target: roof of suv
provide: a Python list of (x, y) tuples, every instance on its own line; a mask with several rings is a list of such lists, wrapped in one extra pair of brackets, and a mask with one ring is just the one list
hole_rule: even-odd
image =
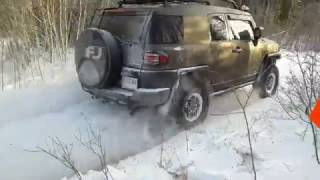
[(182, 3), (177, 4), (171, 3), (165, 6), (160, 4), (158, 5), (124, 5), (123, 8), (126, 9), (132, 9), (144, 11), (152, 11), (160, 14), (169, 15), (175, 15), (196, 16), (206, 16), (211, 13), (215, 13), (219, 14), (219, 13), (223, 14), (228, 13), (226, 14), (247, 15), (247, 16), (251, 14), (248, 12), (236, 9), (224, 7), (207, 5), (199, 4), (188, 3), (180, 4)]

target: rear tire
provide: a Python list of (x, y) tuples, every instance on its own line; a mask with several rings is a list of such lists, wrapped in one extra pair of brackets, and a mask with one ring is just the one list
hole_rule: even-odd
[(207, 89), (205, 85), (190, 78), (182, 78), (178, 89), (176, 90), (173, 102), (170, 109), (171, 109), (172, 114), (176, 120), (177, 124), (181, 125), (186, 128), (192, 127), (202, 122), (206, 119), (208, 113), (209, 107), (209, 94)]
[(261, 98), (265, 98), (273, 96), (276, 92), (278, 88), (279, 82), (279, 71), (276, 65), (270, 65), (265, 69), (261, 75), (260, 81), (257, 84), (256, 88), (258, 89), (259, 95)]

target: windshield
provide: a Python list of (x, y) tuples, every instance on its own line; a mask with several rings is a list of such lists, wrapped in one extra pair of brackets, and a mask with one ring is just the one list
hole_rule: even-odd
[(118, 38), (125, 41), (139, 42), (141, 39), (142, 32), (147, 18), (148, 17), (144, 15), (126, 14), (113, 14), (105, 13), (105, 14), (102, 19), (100, 14), (99, 18), (94, 18), (93, 25), (93, 26), (101, 28), (109, 32)]

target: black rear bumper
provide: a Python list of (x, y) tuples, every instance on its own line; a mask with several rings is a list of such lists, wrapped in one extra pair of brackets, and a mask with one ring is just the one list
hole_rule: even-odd
[(126, 104), (138, 106), (153, 106), (160, 105), (166, 103), (169, 98), (171, 92), (170, 88), (148, 89), (143, 89), (129, 90), (121, 88), (112, 88), (108, 89), (86, 89), (84, 90), (88, 92), (97, 98), (101, 98), (114, 101), (121, 104)]
[(174, 86), (178, 79), (177, 70), (161, 70), (157, 71), (151, 70), (141, 70), (136, 68), (132, 68), (124, 67), (121, 73), (122, 76), (130, 77), (138, 79), (138, 89), (125, 89), (120, 87), (120, 86), (102, 89), (94, 88), (87, 88), (83, 87), (83, 89), (91, 94), (96, 97), (114, 101), (121, 104), (127, 104), (135, 106), (155, 106), (160, 105), (166, 103), (170, 96), (172, 87)]

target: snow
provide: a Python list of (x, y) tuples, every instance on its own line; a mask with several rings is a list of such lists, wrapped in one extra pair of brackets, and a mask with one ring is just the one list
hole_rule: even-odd
[[(161, 145), (143, 153), (120, 162), (117, 167), (127, 172), (128, 176), (133, 177), (149, 179), (171, 179), (157, 176), (156, 173), (164, 170), (170, 174), (181, 174), (180, 170), (187, 167), (189, 179), (253, 179), (250, 168), (250, 163), (248, 155), (249, 151), (244, 122), (242, 118), (237, 115), (230, 115), (227, 117), (212, 117), (203, 124), (187, 132), (183, 131), (163, 144), (163, 169), (158, 164), (160, 160)], [(316, 163), (313, 156), (312, 142), (310, 139), (304, 142), (296, 132), (303, 130), (303, 126), (295, 121), (274, 119), (268, 116), (263, 119), (257, 119), (252, 128), (253, 145), (257, 170), (258, 179), (291, 179), (295, 180), (308, 179), (316, 180), (320, 176), (316, 174), (320, 169)], [(273, 104), (271, 99), (253, 103), (248, 110), (251, 114), (259, 114), (266, 104)], [(277, 112), (277, 105), (270, 116)], [(225, 97), (219, 97), (218, 101), (225, 99)], [(145, 174), (146, 170), (151, 173)]]
[(0, 94), (0, 138), (1, 145), (0, 152), (0, 161), (6, 163), (0, 163), (0, 179), (21, 180), (19, 179), (29, 180), (40, 179), (55, 180), (65, 176), (70, 176), (72, 173), (50, 157), (38, 151), (38, 146), (45, 147), (50, 144), (49, 137), (58, 137), (63, 143), (74, 143), (74, 149), (73, 156), (79, 169), (85, 172), (91, 169), (96, 169), (99, 165), (95, 156), (94, 156), (79, 144), (74, 137), (80, 131), (84, 133), (88, 127), (89, 122), (95, 128), (101, 130), (109, 161), (112, 162), (122, 159), (154, 146), (161, 139), (159, 133), (156, 127), (165, 126), (167, 133), (164, 138), (167, 138), (176, 131), (176, 127), (161, 121), (150, 111), (142, 111), (131, 117), (126, 107), (110, 104), (104, 104), (100, 101), (92, 99), (90, 95), (86, 93), (81, 89), (74, 71), (70, 71), (74, 66), (71, 62), (65, 71), (60, 71), (59, 76), (49, 79), (52, 81), (24, 89), (10, 90), (6, 91)]
[[(249, 149), (245, 124), (240, 108), (233, 93), (225, 94), (211, 98), (210, 114), (206, 121), (198, 126), (187, 131), (180, 129), (173, 123), (162, 116), (156, 114), (154, 110), (143, 110), (131, 117), (125, 106), (121, 106), (114, 104), (104, 104), (100, 101), (93, 99), (81, 89), (71, 63), (67, 63), (65, 70), (60, 71), (59, 75), (43, 83), (33, 85), (24, 89), (6, 91), (0, 94), (0, 163), (0, 179), (20, 180), (33, 180), (52, 179), (75, 180), (71, 172), (49, 156), (38, 151), (37, 146), (46, 147), (49, 142), (48, 137), (58, 137), (62, 142), (74, 144), (73, 158), (83, 175), (83, 180), (100, 180), (105, 179), (103, 173), (99, 171), (99, 164), (97, 158), (80, 145), (73, 137), (80, 132), (84, 132), (89, 124), (102, 133), (103, 140), (107, 153), (107, 158), (110, 163), (109, 169), (114, 180), (168, 180), (186, 177), (190, 180), (231, 180), (235, 179), (244, 180), (253, 179), (249, 154)], [(257, 176), (259, 180), (278, 180), (282, 179), (301, 180), (318, 180), (320, 167), (315, 161), (310, 131), (303, 137), (306, 126), (303, 122), (288, 120), (277, 103), (272, 99), (260, 99), (254, 93), (247, 110), (251, 129), (255, 162), (257, 170)], [(285, 59), (278, 64), (283, 78), (291, 67), (289, 61)], [(243, 94), (243, 90), (239, 90), (238, 94)]]

